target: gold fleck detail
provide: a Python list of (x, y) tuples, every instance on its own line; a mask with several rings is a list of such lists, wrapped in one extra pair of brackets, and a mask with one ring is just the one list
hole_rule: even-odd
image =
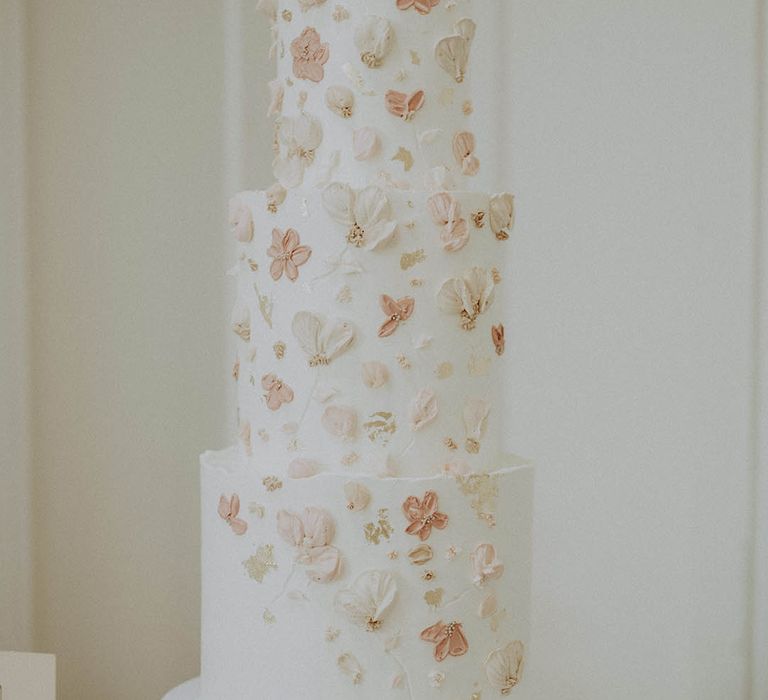
[(245, 321), (243, 322), (238, 322), (233, 325), (233, 331), (245, 342), (250, 342), (251, 335), (251, 331), (249, 322)]
[(285, 9), (282, 13), (282, 17), (284, 21), (289, 22), (293, 21), (292, 20), (293, 16), (291, 11), (287, 9)]
[(278, 621), (275, 616), (269, 609), (265, 609), (263, 615), (263, 621), (269, 625), (274, 624)]
[(239, 358), (237, 358), (233, 366), (232, 372), (232, 376), (235, 381), (238, 381), (240, 372), (240, 362)]
[(398, 559), (399, 555), (399, 553), (395, 550), (393, 550), (389, 552), (388, 551), (387, 555), (390, 560), (394, 560)]
[(492, 475), (475, 473), (465, 476), (461, 475), (456, 477), (457, 483), (462, 494), (470, 497), (470, 505), (479, 518), (491, 527), (495, 524), (495, 517), (491, 516), (495, 512), (498, 498), (498, 478)]
[(467, 438), (465, 444), (465, 448), (467, 453), (474, 454), (478, 454), (480, 450), (480, 442), (475, 438)]
[(416, 288), (422, 287), (424, 282), (423, 279), (419, 278), (415, 278), (411, 280), (410, 281), (410, 286)]
[(424, 249), (420, 249), (415, 251), (403, 253), (400, 260), (400, 266), (402, 270), (407, 270), (426, 260), (426, 255)]
[(267, 296), (260, 293), (256, 282), (253, 286), (256, 293), (258, 300), (260, 313), (270, 329), (272, 328), (272, 317), (273, 303)]
[(264, 442), (269, 442), (270, 438), (269, 434), (265, 429), (261, 428), (257, 432), (258, 437)]
[(328, 627), (325, 632), (325, 641), (332, 642), (336, 640), (341, 634), (341, 630), (337, 628), (332, 627)]
[(494, 267), (493, 267), (491, 271), (492, 277), (495, 284), (498, 284), (502, 282), (502, 276), (498, 268)]
[(298, 439), (294, 438), (288, 442), (286, 449), (289, 452), (294, 452), (298, 450), (299, 446)]
[(267, 476), (263, 478), (262, 483), (268, 492), (273, 492), (283, 487), (283, 483), (278, 477), (274, 476)]
[(476, 692), (471, 695), (470, 700), (481, 700), (482, 696), (481, 692)]
[(411, 63), (414, 65), (419, 65), (421, 64), (421, 60), (420, 56), (418, 52), (414, 50), (410, 50), (411, 59)]
[(279, 341), (273, 345), (273, 349), (276, 359), (280, 360), (284, 359), (287, 347), (285, 342)]
[(435, 578), (436, 574), (433, 570), (425, 570), (422, 574), (422, 579), (425, 581), (431, 581)]
[(414, 163), (414, 159), (412, 153), (407, 149), (401, 146), (391, 160), (394, 161), (401, 161), (403, 165), (405, 172), (409, 172), (412, 168)]
[(446, 361), (439, 364), (436, 370), (436, 374), (439, 379), (446, 379), (452, 376), (453, 372), (453, 366), (451, 362)]
[(465, 100), (462, 106), (462, 110), (464, 115), (468, 116), (472, 114), (474, 110), (473, 104), (471, 100)]
[(373, 413), (370, 417), (371, 419), (363, 424), (363, 428), (367, 431), (370, 442), (379, 442), (383, 445), (388, 444), (390, 438), (397, 430), (396, 420), (391, 412), (381, 411)]
[(474, 224), (476, 228), (480, 229), (484, 227), (486, 214), (484, 210), (479, 210), (472, 213), (471, 216)]
[(372, 544), (379, 545), (382, 539), (389, 540), (394, 530), (388, 519), (388, 508), (382, 508), (378, 510), (378, 519), (376, 523), (371, 522), (364, 525), (364, 535), (366, 540)]
[(440, 607), (442, 603), (444, 592), (444, 588), (436, 588), (436, 589), (427, 591), (424, 595), (424, 599), (427, 604), (431, 607), (436, 608)]
[(267, 210), (269, 213), (276, 214), (278, 209), (277, 202), (273, 199), (270, 198), (267, 203)]
[(454, 439), (450, 437), (445, 437), (443, 441), (444, 444), (448, 449), (453, 450), (457, 450), (458, 446)]
[(251, 271), (254, 272), (258, 271), (259, 267), (258, 263), (254, 260), (251, 258), (247, 258), (247, 263)]
[(259, 583), (263, 582), (264, 577), (268, 574), (270, 570), (277, 569), (277, 564), (274, 560), (274, 549), (273, 545), (266, 544), (259, 547), (255, 555), (243, 562), (244, 567), (251, 578)]
[(401, 368), (406, 369), (411, 369), (411, 363), (409, 359), (402, 353), (397, 355), (396, 359)]

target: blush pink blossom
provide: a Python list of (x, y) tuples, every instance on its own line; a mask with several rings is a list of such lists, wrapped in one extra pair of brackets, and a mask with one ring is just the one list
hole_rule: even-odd
[(284, 234), (279, 228), (274, 228), (272, 232), (272, 243), (266, 253), (274, 259), (270, 266), (271, 277), (277, 282), (285, 272), (288, 279), (295, 282), (299, 275), (298, 267), (304, 264), (310, 259), (312, 252), (309, 246), (301, 245), (298, 232), (291, 228), (287, 229)]
[(307, 79), (318, 83), (324, 78), (324, 64), (329, 60), (329, 44), (321, 42), (320, 36), (314, 28), (308, 27), (303, 30), (300, 36), (293, 40), (290, 47), (291, 54), (293, 58), (293, 71), (295, 76), (300, 79)]

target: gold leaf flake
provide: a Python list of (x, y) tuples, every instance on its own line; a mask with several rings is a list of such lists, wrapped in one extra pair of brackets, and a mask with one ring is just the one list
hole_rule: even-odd
[(401, 69), (400, 68), (393, 76), (393, 80), (396, 82), (402, 82), (406, 80), (408, 76), (407, 72), (405, 70)]
[(260, 439), (264, 442), (269, 442), (270, 438), (269, 434), (266, 430), (262, 428), (257, 431), (257, 434)]
[(491, 270), (493, 281), (496, 284), (500, 284), (502, 280), (502, 276), (499, 270), (495, 267), (494, 266)]
[(458, 446), (454, 439), (450, 437), (445, 437), (443, 441), (444, 444), (448, 449), (453, 450), (457, 450)]
[(258, 271), (259, 267), (258, 263), (254, 260), (248, 257), (247, 262), (247, 263), (251, 271), (255, 272)]
[(410, 286), (415, 288), (422, 287), (423, 285), (423, 279), (417, 278), (415, 278), (410, 280)]
[(293, 16), (291, 11), (287, 9), (285, 9), (282, 13), (282, 17), (284, 21), (289, 22), (293, 21), (292, 20)]
[(332, 642), (336, 640), (341, 634), (341, 630), (337, 628), (332, 627), (328, 627), (325, 632), (325, 640), (328, 642)]
[(270, 570), (277, 569), (277, 564), (274, 560), (274, 546), (267, 544), (258, 548), (256, 554), (247, 559), (243, 564), (249, 576), (254, 580), (261, 583)]
[(420, 56), (418, 52), (414, 50), (410, 50), (411, 62), (414, 65), (419, 65), (421, 64), (421, 60)]
[(455, 477), (461, 492), (466, 496), (470, 496), (470, 505), (479, 518), (491, 527), (495, 524), (495, 517), (491, 516), (495, 512), (498, 498), (498, 477), (488, 474), (480, 474), (476, 473), (464, 476), (460, 475)]
[(273, 349), (276, 359), (280, 360), (284, 359), (287, 346), (285, 342), (279, 341), (273, 345)]
[(232, 376), (235, 381), (239, 380), (240, 366), (240, 362), (239, 358), (237, 358), (233, 366), (232, 372)]
[(283, 483), (278, 477), (274, 476), (267, 476), (263, 478), (262, 483), (268, 492), (273, 492), (283, 487)]
[(278, 621), (275, 616), (269, 609), (265, 609), (263, 615), (263, 619), (265, 623), (270, 625), (274, 624)]
[(441, 92), (439, 97), (439, 101), (441, 105), (445, 106), (449, 106), (453, 103), (454, 93), (454, 88), (444, 88)]
[(263, 519), (265, 516), (265, 509), (264, 505), (257, 503), (253, 502), (249, 504), (249, 512), (260, 519)]
[(370, 417), (371, 419), (363, 424), (363, 428), (367, 431), (370, 442), (378, 442), (383, 445), (388, 444), (390, 438), (397, 430), (396, 420), (391, 412), (381, 411), (373, 413)]
[(462, 110), (464, 115), (468, 116), (472, 114), (474, 110), (473, 104), (471, 100), (465, 100), (462, 106)]
[(422, 574), (422, 579), (425, 581), (431, 581), (435, 578), (436, 574), (433, 570), (425, 570)]
[(481, 692), (476, 692), (471, 695), (470, 700), (481, 700), (482, 696)]
[(394, 530), (388, 519), (388, 508), (382, 508), (378, 510), (378, 519), (377, 523), (371, 522), (364, 525), (364, 535), (366, 540), (372, 544), (379, 545), (382, 539), (389, 540)]
[(412, 153), (407, 149), (401, 146), (397, 152), (392, 158), (393, 161), (400, 161), (403, 163), (404, 171), (407, 172), (411, 170), (414, 163), (414, 159)]
[(299, 444), (297, 439), (293, 437), (288, 443), (285, 449), (289, 452), (294, 452), (298, 450), (299, 448)]
[(436, 608), (440, 607), (442, 603), (444, 592), (444, 588), (436, 588), (436, 589), (427, 591), (424, 595), (424, 599), (427, 604), (431, 607)]
[(398, 559), (399, 555), (399, 554), (396, 550), (392, 550), (387, 553), (387, 555), (390, 560), (394, 560)]
[(403, 353), (396, 355), (396, 359), (401, 368), (406, 369), (410, 369), (411, 365), (410, 361)]
[(246, 321), (234, 323), (233, 328), (234, 333), (240, 337), (244, 342), (250, 342), (251, 334), (250, 324)]
[(402, 270), (407, 270), (426, 260), (426, 255), (424, 249), (420, 249), (415, 251), (403, 253), (400, 260), (400, 266)]
[(452, 363), (447, 361), (439, 364), (435, 371), (438, 378), (442, 380), (442, 379), (446, 379), (452, 376), (454, 369)]
[(270, 329), (272, 328), (272, 317), (273, 303), (267, 296), (260, 293), (256, 283), (254, 283), (254, 289), (257, 295), (260, 313)]

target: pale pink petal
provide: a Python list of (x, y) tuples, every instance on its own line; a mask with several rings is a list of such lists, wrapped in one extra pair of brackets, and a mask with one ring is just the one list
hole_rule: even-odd
[(306, 563), (309, 567), (306, 572), (308, 577), (312, 580), (319, 583), (327, 583), (336, 579), (341, 574), (341, 558), (339, 550), (333, 546), (324, 546), (311, 549), (302, 559), (302, 563)]
[(297, 515), (284, 510), (280, 510), (277, 515), (277, 526), (278, 532), (283, 539), (291, 545), (297, 547), (303, 543), (304, 537), (304, 531), (302, 521)]

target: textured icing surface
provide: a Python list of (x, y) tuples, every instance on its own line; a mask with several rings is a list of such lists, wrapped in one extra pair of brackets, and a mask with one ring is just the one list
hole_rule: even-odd
[[(358, 183), (389, 182), (416, 189), (426, 188), (436, 179), (458, 189), (490, 189), (493, 185), (489, 178), (493, 146), (481, 138), (484, 115), (476, 113), (474, 95), (489, 77), (486, 70), (493, 47), (483, 34), (484, 29), (471, 0), (445, 1), (423, 14), (414, 6), (402, 11), (386, 0), (335, 3), (331, 0), (311, 6), (297, 0), (281, 0), (276, 3), (274, 33), (279, 77), (271, 86), (282, 109), (273, 110), (277, 116), (279, 153), (277, 170), (287, 187), (328, 181), (328, 165), (339, 159), (330, 177)], [(304, 141), (313, 158), (299, 169), (292, 137), (294, 119), (313, 118), (319, 127), (313, 138)], [(354, 150), (355, 131), (376, 135), (377, 146), (369, 157), (363, 158)], [(477, 135), (474, 158), (465, 160), (467, 139), (459, 139), (458, 156), (453, 146), (458, 134)]]
[(494, 149), (477, 96), (488, 91), (495, 47), (488, 39), (495, 3), (488, 0), (260, 0), (272, 22), (279, 77), (272, 83), (276, 184), (265, 192), (243, 192), (230, 201), (230, 222), (240, 250), (233, 272), (238, 290), (230, 326), (240, 339), (233, 368), (238, 394), (240, 445), (229, 452), (203, 455), (203, 698), (451, 698), (472, 700), (509, 694), (521, 680), (528, 625), (532, 469), (512, 466), (501, 450), (504, 424), (501, 397), (505, 343), (502, 262), (513, 246), (514, 198), (510, 193), (486, 194)]
[[(265, 193), (243, 193), (237, 204), (253, 218), (255, 235), (241, 246), (241, 258), (237, 264), (238, 302), (231, 321), (241, 339), (238, 363), (238, 395), (245, 447), (255, 461), (283, 474), (295, 459), (314, 461), (318, 470), (339, 469), (376, 474), (427, 475), (443, 470), (484, 471), (498, 462), (504, 425), (498, 400), (504, 351), (492, 329), (501, 327), (503, 282), (495, 265), (510, 242), (497, 240), (488, 221), (489, 196), (478, 193), (438, 194), (438, 199), (453, 202), (453, 211), (463, 219), (462, 236), (441, 237), (447, 227), (435, 222), (429, 211), (435, 196), (421, 192), (392, 191), (387, 196), (391, 220), (398, 225), (392, 241), (378, 250), (368, 250), (347, 244), (348, 227), (329, 215), (320, 192), (291, 192), (275, 213), (268, 211)], [(279, 251), (290, 247), (300, 265), (270, 255), (273, 229), (278, 231)], [(383, 294), (398, 302), (407, 298), (405, 313), (397, 307), (384, 311)], [(466, 304), (447, 309), (457, 285), (466, 297)], [(312, 318), (320, 329), (319, 340), (297, 320)], [(337, 354), (326, 362), (315, 357), (323, 346), (328, 354), (338, 345)], [(464, 239), (460, 250), (452, 250), (455, 238)], [(335, 330), (341, 340), (322, 341)], [(288, 229), (296, 231), (291, 241), (284, 245)], [(408, 317), (389, 323), (391, 315)]]
[[(532, 470), (522, 466), (487, 474), (481, 482), (443, 477), (423, 479), (379, 479), (363, 477), (351, 483), (369, 495), (363, 508), (349, 510), (350, 479), (346, 475), (325, 473), (308, 479), (285, 479), (280, 487), (263, 485), (263, 474), (246, 467), (236, 450), (203, 456), (203, 698), (411, 698), (448, 698), (499, 697), (507, 682), (504, 651), (515, 640), (527, 640)], [(424, 539), (405, 530), (411, 523), (402, 506), (412, 498), (421, 501), (427, 492), (434, 493), (438, 512), (447, 518), (442, 528), (432, 527)], [(239, 537), (215, 509), (221, 494), (237, 494), (247, 531)], [(446, 636), (449, 623), (457, 622), (466, 642), (438, 661), (438, 643), (423, 638), (440, 621), (437, 631)], [(333, 547), (339, 558), (338, 571), (329, 582), (312, 581), (314, 551)], [(305, 540), (299, 546), (278, 524), (288, 513), (303, 517)], [(324, 513), (328, 519), (318, 536), (320, 517), (306, 518), (305, 507)], [(366, 629), (368, 610), (378, 619)], [(492, 557), (478, 556), (488, 552), (488, 543), (493, 543)], [(494, 514), (495, 528), (482, 514)], [(376, 603), (367, 605), (366, 594)]]

